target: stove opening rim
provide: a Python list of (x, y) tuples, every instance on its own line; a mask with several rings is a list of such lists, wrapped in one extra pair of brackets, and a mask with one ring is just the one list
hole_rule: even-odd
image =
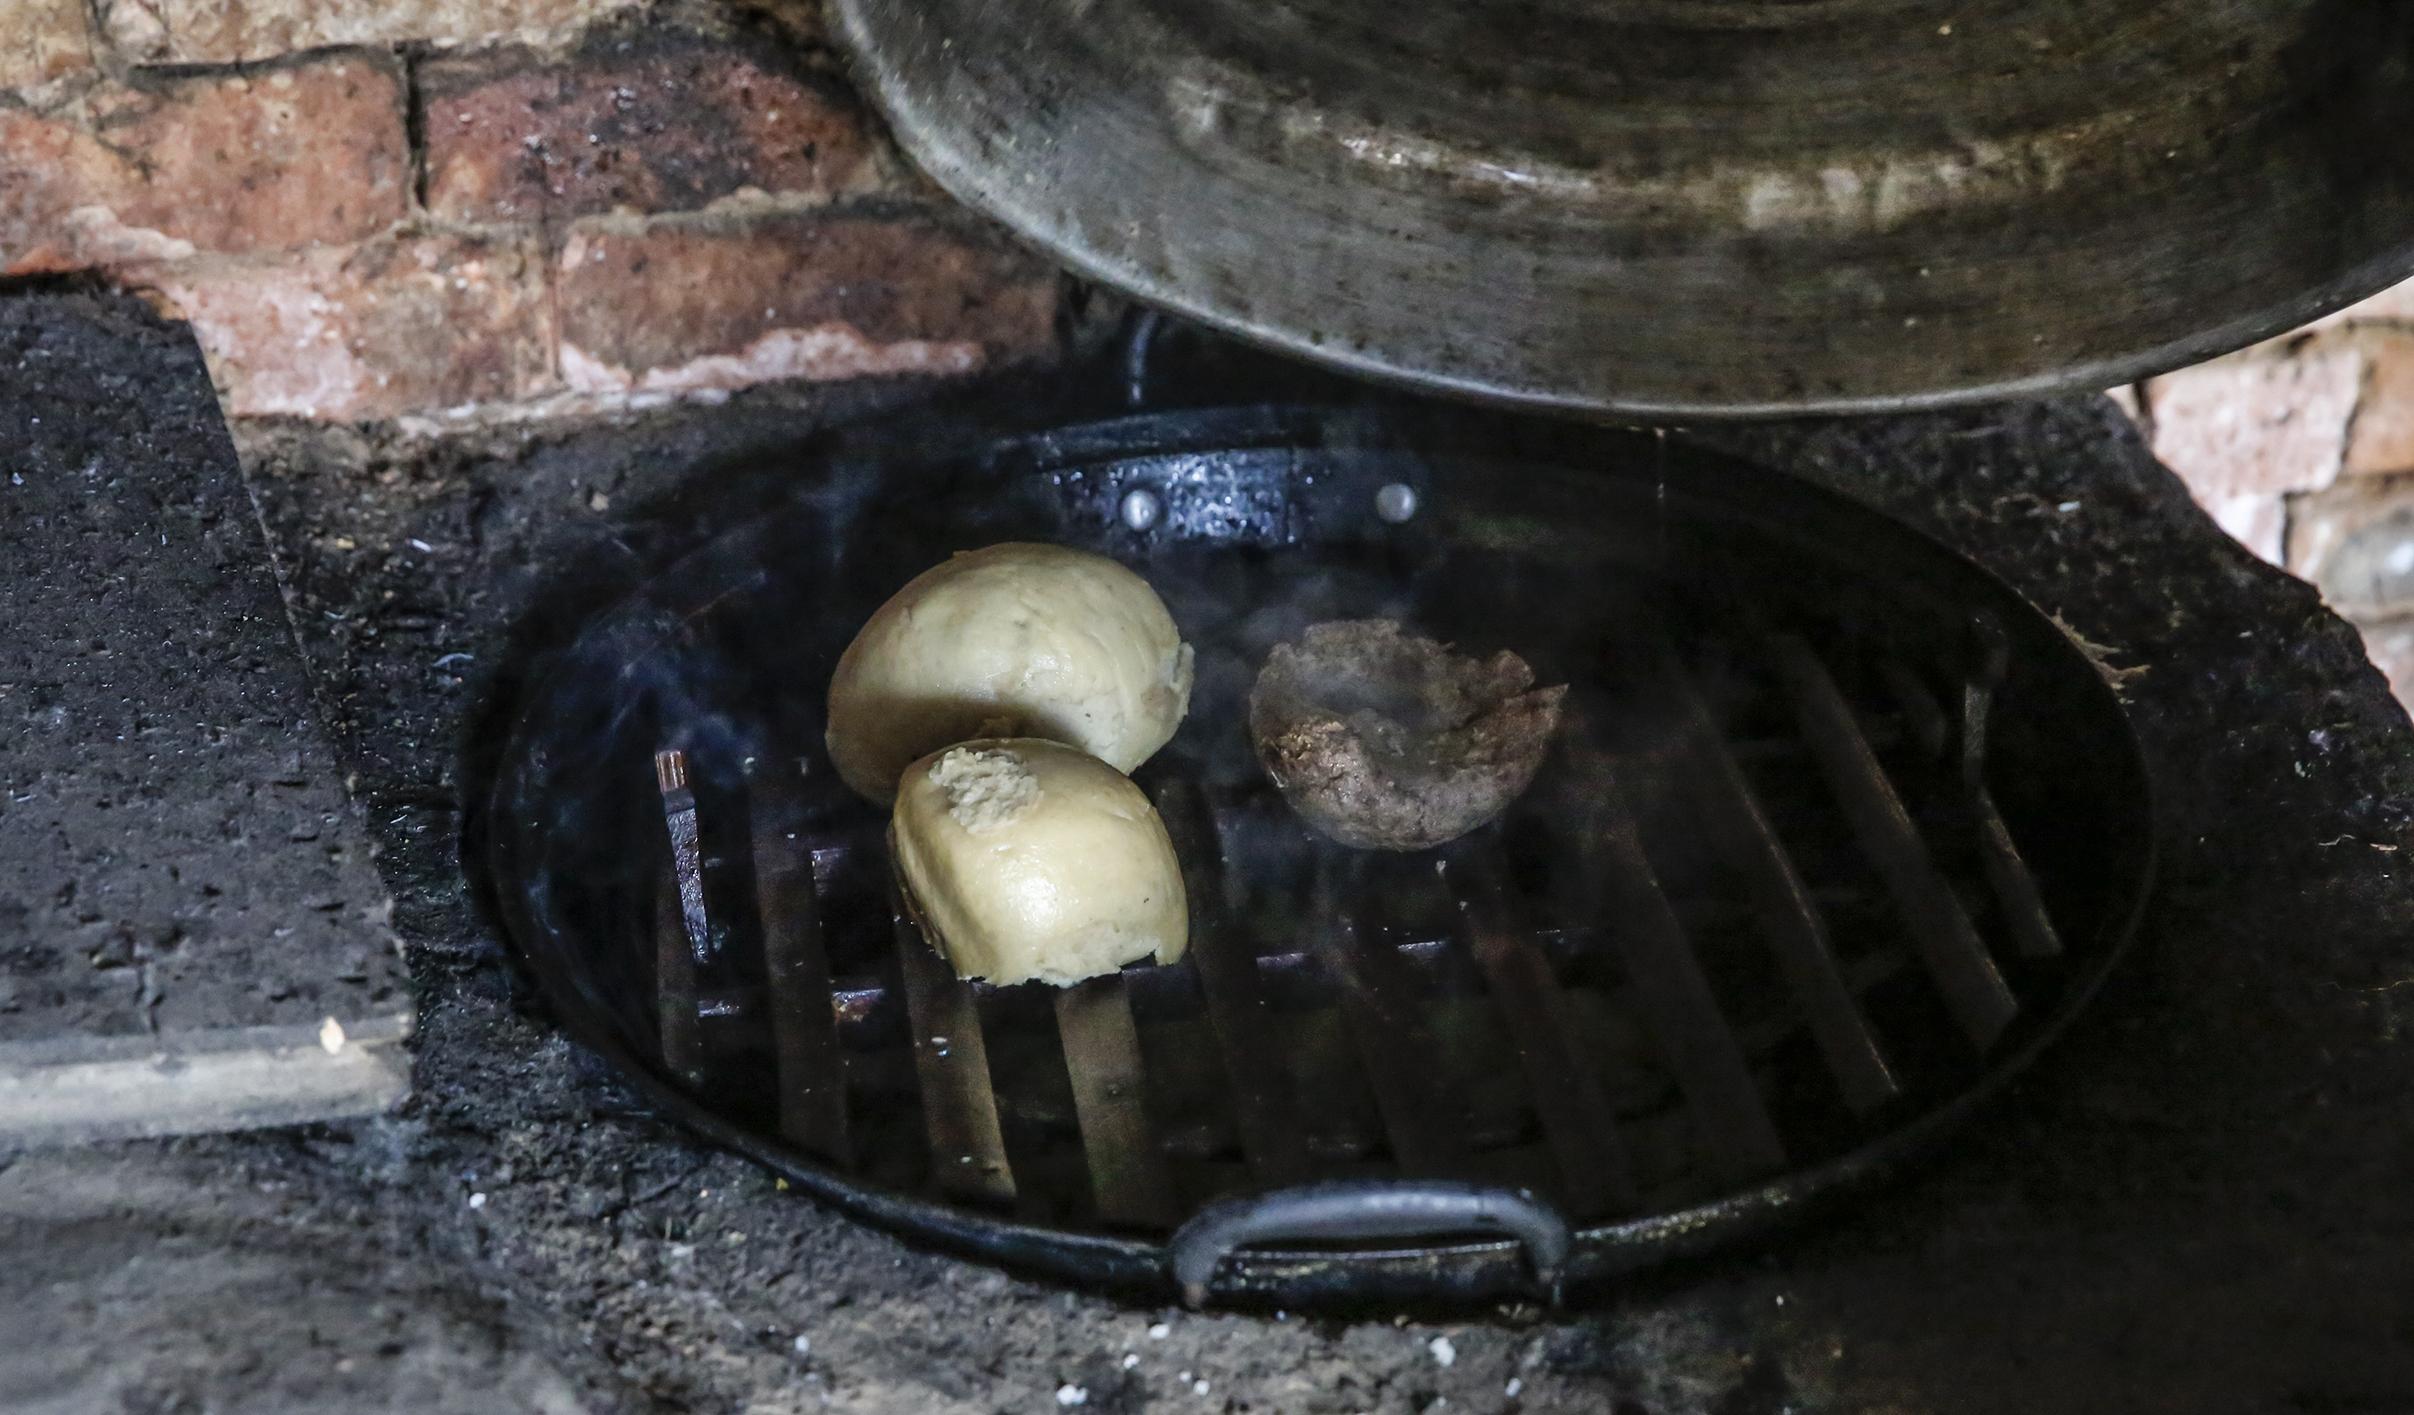
[[(527, 677), (493, 776), (464, 815), (462, 856), (557, 1027), (601, 1058), (660, 1115), (709, 1143), (757, 1163), (819, 1201), (912, 1245), (1138, 1301), (1174, 1298), (1170, 1242), (1034, 1224), (864, 1182), (715, 1113), (668, 1081), (579, 998), (559, 967), (539, 966), (521, 939), (543, 936), (520, 894), (494, 882), (519, 876), (508, 832), (492, 828), (501, 793), (552, 675), (541, 658)], [(2097, 949), (2022, 1044), (1998, 1057), (1966, 1088), (1855, 1149), (1771, 1180), (1670, 1212), (1578, 1226), (1563, 1285), (1570, 1294), (1795, 1225), (1831, 1203), (1891, 1179), (1994, 1101), (2076, 1023), (2131, 954), (2157, 891), (2160, 839), (2152, 779), (2129, 712), (2086, 654), (2056, 625), (2056, 653), (2097, 683), (2119, 732), (2106, 746), (2121, 758), (2135, 789), (2121, 792), (2124, 900), (2096, 923)], [(1647, 448), (1655, 430), (1582, 425), (1486, 410), (1412, 403), (1401, 405), (1256, 404), (1145, 411), (978, 439), (923, 462), (966, 461), (988, 478), (1068, 471), (1174, 453), (1205, 454), (1297, 445), (1298, 438), (1376, 431), (1376, 446), (1410, 441), (1420, 425), (1451, 428), (1453, 442), (1488, 428), (1519, 430), (1521, 439), (1501, 456), (1607, 441)], [(1409, 1246), (1332, 1249), (1248, 1247), (1225, 1261), (1211, 1290), (1215, 1306), (1339, 1310), (1410, 1303), (1458, 1307), (1535, 1293), (1522, 1246), (1513, 1239), (1467, 1239)], [(1993, 572), (1913, 523), (1781, 470), (1694, 442), (1687, 453), (1774, 492), (1779, 504), (1750, 512), (1756, 521), (1782, 512), (1784, 500), (1855, 521), (1874, 522), (2049, 625), (2052, 617)], [(780, 501), (708, 536), (670, 563), (706, 554), (718, 541), (786, 508)], [(645, 598), (643, 585), (578, 619), (580, 632)], [(913, 476), (908, 463), (882, 468), (882, 476)], [(1705, 498), (1701, 490), (1670, 487), (1670, 494)]]

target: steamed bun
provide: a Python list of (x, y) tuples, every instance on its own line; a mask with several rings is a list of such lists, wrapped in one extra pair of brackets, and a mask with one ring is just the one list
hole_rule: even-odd
[(1040, 739), (989, 739), (960, 744), (914, 762), (903, 775), (891, 820), (891, 849), (904, 889), (925, 933), (961, 976), (1007, 985), (1035, 979), (1063, 987), (1151, 955), (1163, 964), (1178, 960), (1187, 945), (1187, 902), (1179, 866), (1165, 827), (1146, 796), (1124, 775), (1082, 751)]
[(957, 555), (916, 577), (874, 613), (841, 657), (830, 687), (826, 740), (833, 763), (849, 787), (878, 803), (890, 802), (906, 764), (942, 747), (976, 737), (1041, 737), (1078, 747), (1122, 773), (1136, 768), (1170, 739), (1188, 709), (1193, 657), (1160, 598), (1140, 576), (1106, 557), (1047, 544), (1005, 543)]

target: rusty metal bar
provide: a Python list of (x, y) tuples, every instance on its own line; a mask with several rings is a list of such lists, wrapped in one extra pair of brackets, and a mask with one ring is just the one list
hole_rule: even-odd
[(1619, 1139), (1616, 1117), (1596, 1070), (1581, 1055), (1565, 1022), (1559, 986), (1548, 959), (1532, 938), (1510, 925), (1506, 893), (1497, 864), (1479, 853), (1443, 863), (1444, 876), (1458, 899), (1461, 935), (1480, 967), (1527, 1082), (1572, 1215), (1583, 1218), (1633, 1207), (1640, 1198), (1631, 1158)]
[(1139, 1042), (1122, 976), (1110, 975), (1058, 990), (1054, 999), (1055, 1016), (1074, 1095), (1076, 1113), (1099, 1214), (1108, 1222), (1169, 1228), (1181, 1218), (1160, 1145), (1148, 1116)]
[(657, 782), (662, 798), (674, 877), (677, 884), (680, 910), (695, 959), (700, 963), (710, 958), (713, 945), (705, 903), (697, 804), (688, 783), (686, 752), (670, 749), (656, 752), (654, 760)]
[(1979, 1049), (1991, 1047), (2014, 1018), (2019, 1006), (1957, 896), (1940, 871), (1833, 679), (1806, 642), (1791, 634), (1776, 634), (1769, 640), (1774, 662), (1794, 702), (1800, 728), (1862, 846), (1885, 883), (1925, 965), (1958, 1025)]
[(956, 1197), (1002, 1206), (1012, 1204), (1017, 1192), (1003, 1137), (981, 1022), (974, 996), (927, 941), (900, 892), (892, 892), (893, 939), (907, 1001), (915, 1063), (932, 1160), (932, 1185)]
[(1655, 650), (1660, 680), (1672, 694), (1701, 772), (1693, 806), (1716, 851), (1740, 871), (1773, 958), (1801, 1008), (1813, 1038), (1850, 1108), (1866, 1112), (1900, 1095), (1900, 1087), (1843, 976), (1821, 912), (1769, 822), (1757, 796), (1679, 659), (1662, 645)]
[(1977, 826), (1985, 869), (1991, 888), (2004, 908), (2017, 950), (2029, 958), (2054, 957), (2064, 949), (2034, 880), (1992, 796), (1985, 774), (1987, 732), (1994, 691), (2008, 673), (2009, 645), (2001, 626), (1988, 615), (1974, 616), (1973, 627), (1983, 655), (1980, 671), (1965, 685), (1961, 735), (1963, 780)]
[(1439, 1042), (1414, 999), (1414, 984), (1398, 951), (1373, 944), (1336, 897), (1327, 863), (1318, 861), (1313, 932), (1316, 953), (1340, 984), (1340, 1008), (1345, 1028), (1364, 1069), (1398, 1167), (1434, 1175), (1454, 1172), (1470, 1117), (1465, 1100), (1441, 1065)]
[(1990, 885), (2003, 906), (2016, 948), (2026, 958), (2047, 958), (2059, 955), (2064, 949), (2034, 879), (1989, 794), (1981, 793), (1974, 801), (1984, 862)]
[(1606, 916), (1617, 924), (1615, 939), (1643, 1003), (1638, 1016), (1664, 1053), (1680, 1092), (1698, 1121), (1700, 1138), (1710, 1163), (1724, 1180), (1745, 1180), (1783, 1167), (1786, 1152), (1750, 1070), (1738, 1037), (1728, 1023), (1642, 848), (1634, 819), (1612, 778), (1594, 783), (1600, 803), (1594, 835)]
[(697, 983), (697, 960), (705, 956), (710, 926), (705, 913), (696, 804), (687, 782), (685, 752), (665, 749), (654, 756), (656, 782), (662, 801), (670, 850), (668, 868), (659, 878), (655, 904), (657, 1027), (665, 1066), (676, 1077), (691, 1086), (701, 1084), (703, 1071)]
[(846, 1065), (832, 1006), (833, 985), (821, 922), (812, 853), (782, 831), (778, 798), (766, 792), (753, 801), (753, 858), (779, 1098), (779, 1126), (783, 1137), (838, 1165), (851, 1165)]
[(1186, 783), (1171, 783), (1162, 791), (1161, 810), (1181, 858), (1192, 916), (1190, 946), (1185, 960), (1197, 974), (1231, 1094), (1243, 1150), (1255, 1178), (1268, 1184), (1295, 1183), (1310, 1171), (1303, 1128), (1281, 1051), (1275, 1045), (1257, 960), (1223, 921), (1220, 854), (1206, 797)]
[(653, 921), (656, 973), (656, 1018), (663, 1065), (672, 1076), (691, 1087), (701, 1084), (703, 1076), (700, 1014), (694, 958), (681, 910), (681, 891), (675, 875), (666, 867), (656, 879)]

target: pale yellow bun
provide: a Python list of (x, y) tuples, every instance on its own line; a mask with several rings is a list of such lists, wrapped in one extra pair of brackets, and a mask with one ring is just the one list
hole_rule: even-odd
[(957, 745), (914, 762), (903, 775), (891, 823), (891, 848), (910, 902), (926, 933), (962, 976), (1006, 984), (1035, 980), (1067, 986), (1152, 955), (1163, 964), (1178, 960), (1186, 948), (1188, 915), (1181, 872), (1165, 827), (1148, 799), (1128, 778), (1096, 758), (1054, 742), (1025, 738), (980, 740)]
[(1106, 557), (1052, 545), (1007, 542), (958, 555), (916, 577), (873, 614), (840, 659), (830, 686), (826, 740), (833, 763), (848, 786), (875, 802), (889, 803), (904, 766), (929, 752), (975, 737), (1042, 737), (1074, 746), (1127, 773), (1170, 740), (1186, 712), (1192, 683), (1192, 655), (1162, 601), (1140, 576)]

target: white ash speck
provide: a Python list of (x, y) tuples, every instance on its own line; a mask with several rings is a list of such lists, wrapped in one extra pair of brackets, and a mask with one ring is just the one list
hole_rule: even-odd
[(1150, 1326), (1146, 1332), (1151, 1340), (1164, 1340), (1170, 1335), (1170, 1325), (1165, 1323), (1158, 1323)]
[(1210, 1392), (1210, 1384), (1207, 1380), (1202, 1378), (1193, 1382), (1192, 1389), (1194, 1394), (1203, 1397)]
[(1085, 1405), (1089, 1397), (1086, 1388), (1068, 1383), (1059, 1387), (1055, 1393), (1055, 1401), (1059, 1407), (1072, 1407)]
[(474, 1192), (468, 1196), (468, 1207), (474, 1210), (482, 1209), (486, 1204), (488, 1196), (483, 1192)]
[(1121, 1364), (1123, 1369), (1128, 1370), (1136, 1368), (1140, 1363), (1140, 1358), (1134, 1353), (1127, 1352), (1123, 1355)]
[(1522, 1377), (1511, 1377), (1504, 1386), (1504, 1396), (1511, 1399), (1515, 1399), (1522, 1393), (1523, 1387)]
[(810, 1355), (811, 1343), (808, 1336), (799, 1333), (792, 1341), (792, 1349), (797, 1357), (802, 1358)]
[(1427, 1343), (1427, 1347), (1432, 1357), (1440, 1366), (1447, 1368), (1453, 1365), (1457, 1357), (1457, 1352), (1454, 1344), (1447, 1336), (1437, 1336)]

